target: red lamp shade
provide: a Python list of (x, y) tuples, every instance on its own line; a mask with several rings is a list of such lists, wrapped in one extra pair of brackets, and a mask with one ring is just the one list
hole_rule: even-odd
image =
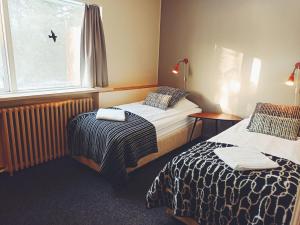
[(294, 72), (292, 73), (291, 73), (287, 82), (286, 83), (287, 85), (292, 86), (294, 85), (295, 76)]
[(294, 69), (292, 73), (290, 75), (287, 81), (286, 80), (286, 85), (291, 86), (295, 85), (294, 84), (295, 78), (295, 71), (298, 69), (300, 69), (300, 62), (297, 62), (294, 67)]
[(180, 69), (179, 63), (177, 63), (174, 67), (172, 71), (173, 74), (178, 74)]
[(189, 60), (186, 58), (183, 59), (178, 61), (176, 65), (174, 67), (172, 71), (173, 74), (179, 74), (180, 70), (180, 63), (188, 64)]

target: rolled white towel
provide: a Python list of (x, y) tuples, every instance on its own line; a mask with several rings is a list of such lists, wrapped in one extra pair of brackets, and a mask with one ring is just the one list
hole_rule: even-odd
[(218, 148), (214, 150), (214, 153), (229, 166), (233, 169), (238, 171), (253, 170), (270, 169), (279, 167), (278, 163), (275, 162), (257, 150), (255, 150), (243, 147), (227, 147), (225, 148)]
[(112, 109), (107, 109), (101, 108), (97, 111), (96, 118), (97, 119), (109, 120), (116, 121), (125, 121), (126, 117), (125, 116), (125, 112), (124, 110)]

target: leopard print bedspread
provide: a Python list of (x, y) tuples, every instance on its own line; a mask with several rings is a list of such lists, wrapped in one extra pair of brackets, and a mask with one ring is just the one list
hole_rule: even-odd
[(175, 157), (165, 165), (153, 182), (153, 183), (146, 196), (146, 204), (148, 208), (163, 206), (173, 209), (174, 215), (179, 216), (192, 217), (202, 225), (288, 225), (291, 220), (292, 214), (296, 199), (297, 187), (300, 181), (300, 165), (294, 163), (288, 160), (268, 155), (272, 160), (277, 162), (281, 166), (275, 169), (244, 171), (236, 171), (232, 169), (214, 154), (213, 150), (220, 147), (228, 147), (233, 146), (228, 144), (209, 142), (203, 142), (197, 144), (187, 151)]

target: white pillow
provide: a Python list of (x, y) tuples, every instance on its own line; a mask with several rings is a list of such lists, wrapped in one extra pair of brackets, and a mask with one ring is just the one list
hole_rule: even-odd
[(199, 106), (185, 98), (184, 98), (180, 100), (176, 105), (172, 107), (173, 109), (181, 111), (184, 110), (190, 109), (199, 108)]
[(97, 111), (96, 118), (98, 120), (104, 120), (121, 121), (125, 121), (126, 119), (125, 115), (125, 111), (123, 110), (111, 109), (107, 109), (101, 108)]

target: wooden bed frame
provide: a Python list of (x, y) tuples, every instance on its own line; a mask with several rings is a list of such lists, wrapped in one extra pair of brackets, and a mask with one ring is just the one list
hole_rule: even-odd
[[(150, 154), (140, 159), (137, 166), (132, 168), (127, 168), (127, 172), (129, 173), (139, 168), (144, 166), (150, 162), (176, 149), (189, 142), (189, 138), (192, 131), (193, 123), (188, 126), (180, 129), (177, 129), (176, 131), (169, 135), (165, 136), (160, 139), (158, 139), (158, 152)], [(81, 163), (98, 172), (100, 172), (101, 168), (101, 166), (97, 163), (92, 160), (87, 158), (83, 156), (73, 156), (74, 159)], [(193, 140), (201, 135), (202, 123), (202, 121), (199, 121), (196, 126), (193, 135)]]
[(176, 216), (173, 214), (173, 210), (169, 208), (165, 208), (167, 209), (165, 211), (168, 216), (172, 217), (181, 222), (187, 225), (198, 225), (198, 224), (195, 219), (188, 217), (182, 217)]

